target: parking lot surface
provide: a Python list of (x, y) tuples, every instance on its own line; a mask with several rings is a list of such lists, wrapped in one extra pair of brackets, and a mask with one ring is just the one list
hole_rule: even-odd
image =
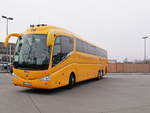
[(33, 89), (15, 86), (11, 84), (10, 78), (11, 78), (9, 74), (4, 73), (0, 73), (0, 113), (150, 113), (150, 74), (143, 75), (141, 74), (111, 74), (107, 75), (104, 79), (98, 81), (96, 80), (90, 80), (79, 84), (74, 88), (70, 90), (64, 88), (60, 88), (52, 90), (45, 90)]

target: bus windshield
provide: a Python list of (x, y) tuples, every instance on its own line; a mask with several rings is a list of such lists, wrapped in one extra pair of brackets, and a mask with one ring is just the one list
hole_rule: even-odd
[(13, 61), (14, 68), (17, 68), (31, 70), (44, 70), (48, 69), (49, 66), (50, 56), (51, 47), (48, 47), (46, 44), (47, 39), (47, 35), (45, 34), (26, 34), (24, 35), (18, 39), (16, 46), (16, 48), (14, 56), (14, 63)]

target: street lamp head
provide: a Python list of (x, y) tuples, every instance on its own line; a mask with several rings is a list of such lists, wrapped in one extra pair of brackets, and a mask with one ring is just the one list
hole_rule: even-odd
[(14, 19), (10, 17), (7, 19), (12, 20)]
[(146, 36), (144, 37), (142, 37), (142, 39), (146, 39), (150, 37)]
[(1, 17), (9, 20), (13, 20), (13, 18), (11, 17), (3, 16)]
[(7, 17), (5, 16), (3, 16), (1, 17), (7, 19)]

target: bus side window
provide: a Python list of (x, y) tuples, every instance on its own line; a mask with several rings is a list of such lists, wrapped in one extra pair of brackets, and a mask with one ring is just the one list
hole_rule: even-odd
[(57, 37), (55, 41), (53, 55), (52, 62), (52, 66), (54, 66), (60, 62), (61, 60), (61, 37)]
[(69, 37), (63, 36), (58, 36), (55, 41), (53, 55), (52, 62), (52, 66), (54, 66), (58, 64), (60, 62), (65, 58), (66, 58), (67, 54), (68, 54), (72, 51), (73, 51), (74, 44), (73, 40), (74, 39)]
[(73, 51), (73, 45), (74, 47), (73, 43), (74, 45), (73, 40), (73, 38), (63, 36), (61, 42), (62, 49), (61, 54), (62, 52), (62, 61), (67, 55), (68, 54), (72, 51)]

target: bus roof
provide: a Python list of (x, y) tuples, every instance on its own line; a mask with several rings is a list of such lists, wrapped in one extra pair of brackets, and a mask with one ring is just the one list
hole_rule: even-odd
[(82, 40), (92, 45), (100, 48), (102, 49), (104, 49), (100, 47), (95, 45), (96, 44), (93, 44), (85, 40), (78, 35), (67, 30), (66, 29), (54, 26), (47, 25), (43, 24), (39, 24), (39, 25), (34, 26), (36, 25), (30, 25), (30, 28), (25, 31), (24, 34), (31, 33), (29, 34), (33, 33), (37, 33), (40, 34), (44, 33), (45, 34), (50, 33), (48, 32), (55, 33), (62, 32), (67, 34), (75, 38), (81, 39)]

